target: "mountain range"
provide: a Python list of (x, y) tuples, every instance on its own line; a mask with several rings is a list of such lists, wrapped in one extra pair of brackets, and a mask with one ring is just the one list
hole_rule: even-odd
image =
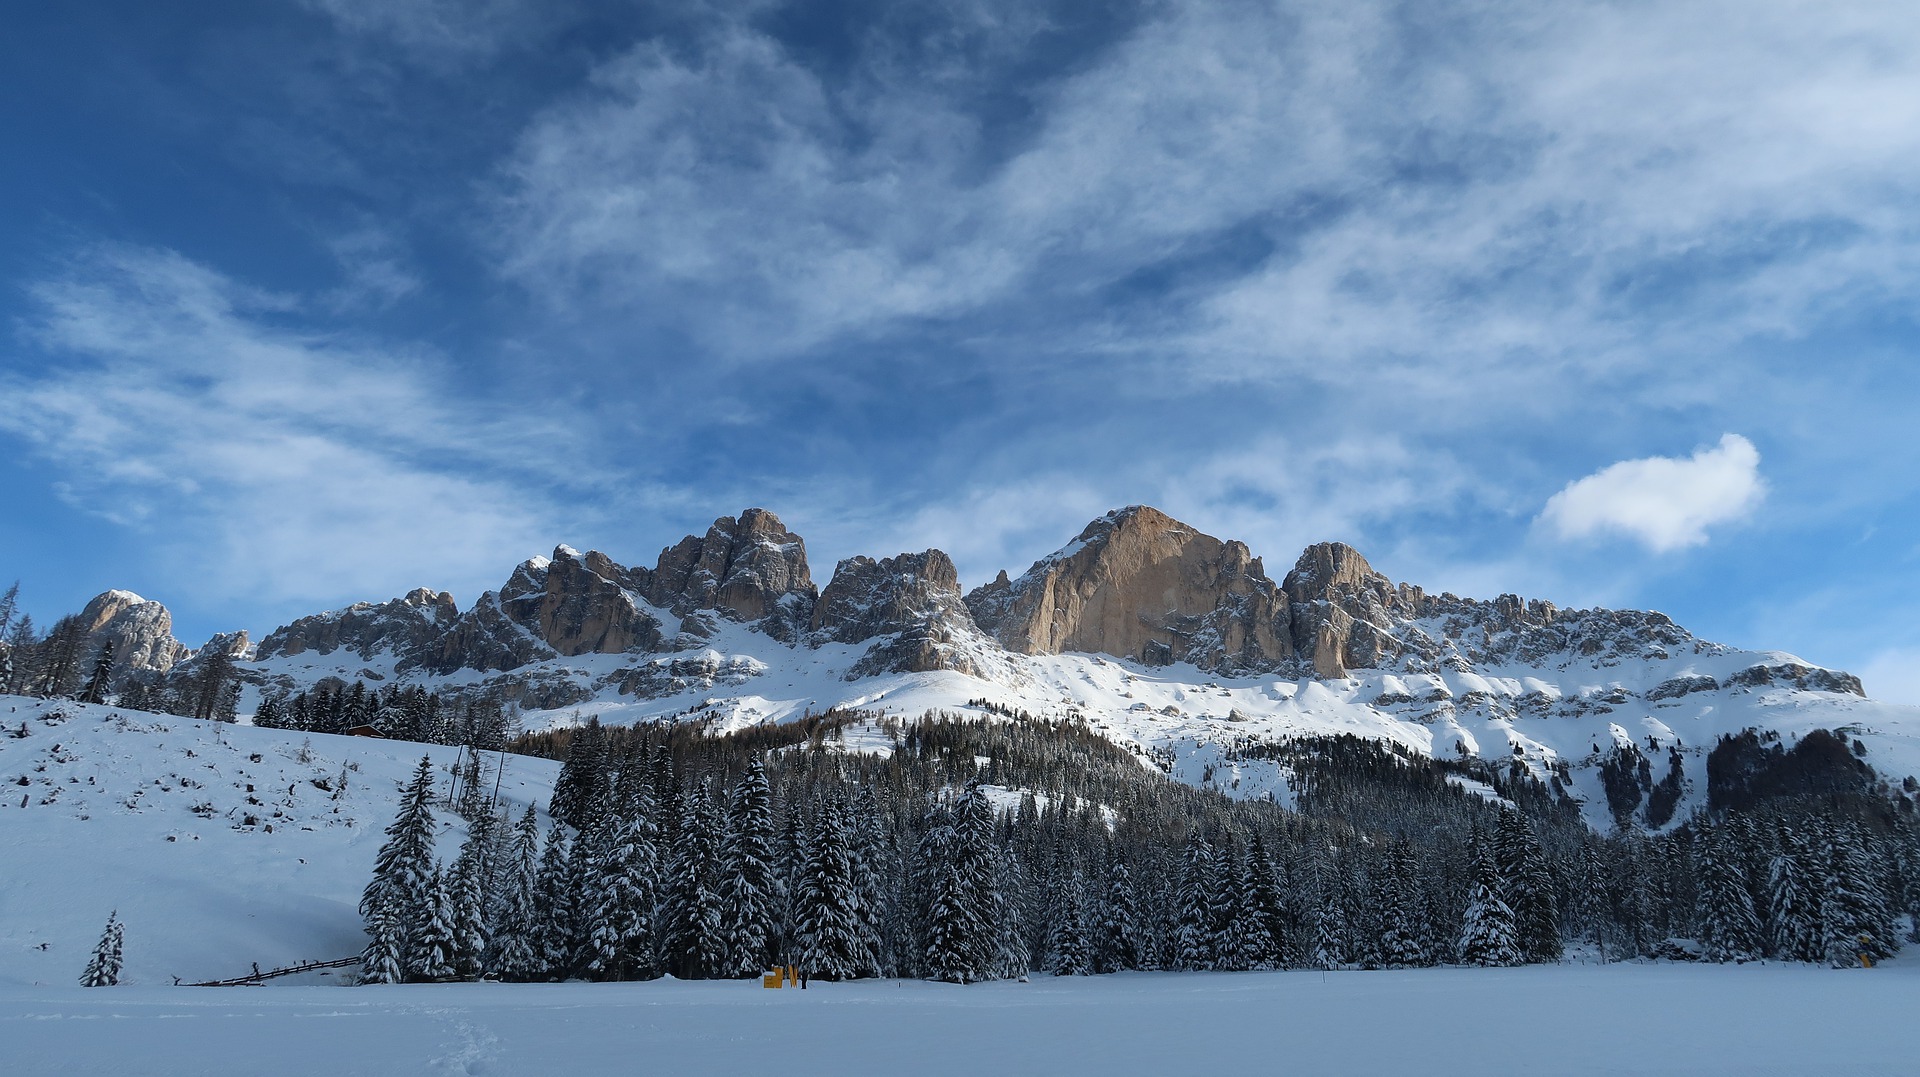
[[(1813, 729), (1836, 730), (1889, 779), (1920, 772), (1920, 710), (1868, 701), (1858, 678), (1778, 652), (1746, 651), (1699, 639), (1658, 612), (1564, 608), (1512, 595), (1473, 600), (1389, 580), (1343, 543), (1310, 545), (1277, 581), (1245, 543), (1211, 537), (1148, 506), (1111, 511), (1024, 572), (963, 592), (952, 560), (940, 550), (841, 560), (824, 588), (815, 586), (803, 541), (768, 510), (750, 509), (663, 549), (650, 568), (563, 546), (517, 565), (503, 585), (462, 610), (449, 593), (428, 589), (299, 618), (253, 642), (245, 632), (222, 634), (195, 651), (173, 640), (165, 607), (120, 590), (98, 596), (81, 616), (95, 639), (114, 639), (124, 677), (183, 679), (215, 653), (233, 659), (245, 687), (243, 715), (265, 697), (345, 682), (420, 684), (461, 698), (491, 697), (518, 705), (527, 726), (561, 725), (593, 714), (612, 722), (696, 716), (723, 729), (848, 707), (908, 716), (935, 709), (1085, 724), (1180, 779), (1245, 796), (1289, 797), (1289, 774), (1273, 747), (1303, 738), (1354, 733), (1434, 756), (1457, 755), (1522, 768), (1584, 806), (1596, 825), (1630, 818), (1657, 829), (1706, 797), (1706, 755), (1722, 737), (1750, 728), (1794, 739)], [(1622, 765), (1638, 789), (1619, 789)]]

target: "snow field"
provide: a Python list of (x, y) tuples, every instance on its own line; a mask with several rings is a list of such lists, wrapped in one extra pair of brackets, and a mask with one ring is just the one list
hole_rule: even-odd
[(1806, 1075), (1911, 1073), (1917, 1052), (1911, 1017), (1920, 999), (1920, 965), (1895, 963), (1869, 973), (1786, 966), (1582, 965), (1393, 972), (1151, 973), (969, 986), (878, 980), (769, 991), (750, 981), (537, 985), (454, 984), (355, 988), (0, 988), (0, 1072), (27, 1074), (580, 1074), (1056, 1074), (1558, 1074)]
[[(456, 748), (258, 729), (65, 702), (0, 697), (0, 727), (29, 730), (24, 739), (0, 734), (0, 985), (75, 984), (111, 910), (127, 925), (123, 983), (149, 985), (237, 976), (251, 971), (357, 954), (366, 944), (356, 907), (404, 784), (423, 753), (434, 757), (444, 795)], [(559, 764), (510, 755), (500, 794), (517, 815), (529, 803), (545, 806)], [(449, 861), (457, 854), (465, 827), (450, 811), (435, 810), (441, 825), (436, 851)]]

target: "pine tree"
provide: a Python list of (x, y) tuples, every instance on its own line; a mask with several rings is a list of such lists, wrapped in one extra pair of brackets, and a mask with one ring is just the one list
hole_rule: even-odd
[(1093, 973), (1084, 902), (1085, 881), (1081, 872), (1077, 868), (1069, 875), (1057, 897), (1048, 943), (1048, 970), (1057, 976), (1085, 976)]
[(1284, 966), (1288, 952), (1288, 925), (1289, 915), (1286, 896), (1279, 879), (1278, 868), (1269, 854), (1261, 837), (1256, 832), (1249, 857), (1250, 883), (1250, 900), (1258, 942), (1254, 967), (1264, 969)]
[(431, 808), (434, 782), (430, 757), (423, 756), (402, 796), (401, 807), (386, 832), (387, 839), (376, 858), (372, 879), (363, 893), (359, 908), (371, 935), (384, 918), (394, 921), (387, 929), (397, 931), (402, 975), (413, 973), (411, 962), (418, 936), (430, 912), (433, 882), (435, 824)]
[(123, 926), (117, 919), (117, 909), (110, 916), (102, 935), (83, 973), (80, 984), (84, 987), (105, 987), (118, 985), (123, 963)]
[(109, 639), (102, 642), (98, 650), (92, 671), (81, 693), (80, 701), (84, 703), (99, 704), (105, 702), (109, 689), (114, 659), (114, 642)]
[(549, 830), (536, 878), (534, 906), (540, 916), (535, 948), (542, 979), (563, 980), (571, 975), (578, 916), (577, 896), (571, 871), (570, 844), (564, 826), (556, 825)]
[(1188, 971), (1214, 968), (1213, 887), (1216, 873), (1212, 848), (1204, 839), (1196, 837), (1188, 840), (1178, 894), (1178, 918), (1174, 947), (1175, 968)]
[(1519, 948), (1513, 911), (1499, 896), (1502, 889), (1498, 868), (1493, 858), (1476, 839), (1474, 876), (1462, 925), (1458, 953), (1462, 964), (1480, 966), (1507, 966), (1521, 964), (1523, 957)]
[(829, 804), (815, 824), (810, 850), (796, 904), (799, 963), (811, 977), (829, 981), (858, 978), (869, 956), (858, 917), (858, 904), (845, 821), (837, 805)]
[(1695, 855), (1698, 880), (1698, 915), (1702, 926), (1701, 941), (1708, 959), (1717, 962), (1744, 961), (1758, 958), (1761, 946), (1762, 926), (1755, 912), (1743, 868), (1735, 859), (1729, 838), (1725, 834), (1704, 829), (1696, 841)]
[(1381, 963), (1385, 968), (1418, 968), (1430, 963), (1421, 928), (1425, 904), (1417, 873), (1417, 865), (1411, 848), (1406, 843), (1398, 843), (1391, 852), (1385, 873), (1385, 883), (1379, 893), (1385, 929), (1380, 943)]
[(1106, 900), (1102, 906), (1096, 967), (1102, 973), (1143, 968), (1143, 950), (1140, 938), (1140, 915), (1131, 876), (1124, 862), (1115, 859), (1111, 864)]
[(445, 874), (436, 870), (428, 892), (427, 912), (414, 942), (410, 962), (413, 980), (426, 982), (443, 982), (456, 978), (457, 946), (453, 904)]
[(376, 903), (367, 915), (366, 931), (371, 937), (362, 955), (359, 983), (364, 984), (390, 984), (404, 982), (406, 961), (406, 928), (398, 907), (391, 901), (382, 900)]
[(728, 974), (738, 977), (754, 976), (775, 963), (779, 944), (780, 911), (784, 903), (780, 880), (772, 865), (773, 824), (770, 789), (763, 764), (756, 760), (750, 763), (737, 784), (729, 812), (726, 841), (723, 853), (723, 931), (729, 963)]
[(1828, 825), (1825, 850), (1826, 884), (1821, 895), (1822, 929), (1827, 959), (1836, 969), (1858, 965), (1862, 956), (1880, 960), (1898, 950), (1898, 940), (1891, 929), (1891, 919), (1857, 831), (1850, 824)]
[(657, 888), (657, 858), (649, 795), (636, 789), (633, 803), (625, 812), (599, 866), (595, 905), (588, 933), (588, 975), (609, 980), (651, 980), (659, 975), (654, 924)]
[(1504, 889), (1501, 895), (1514, 914), (1518, 942), (1525, 960), (1533, 962), (1555, 962), (1561, 958), (1563, 947), (1559, 932), (1559, 914), (1553, 878), (1543, 850), (1530, 824), (1516, 809), (1502, 811), (1496, 835), (1496, 856)]
[(1780, 960), (1814, 962), (1823, 959), (1820, 932), (1820, 918), (1793, 850), (1789, 848), (1774, 856), (1769, 865), (1767, 938), (1772, 955)]
[(447, 884), (453, 947), (453, 970), (456, 977), (463, 980), (476, 980), (482, 977), (488, 945), (485, 881), (488, 870), (487, 858), (490, 841), (488, 826), (492, 816), (483, 816), (475, 821), (464, 846), (449, 875)]
[(547, 967), (541, 942), (542, 919), (537, 901), (537, 880), (539, 876), (538, 825), (533, 806), (529, 806), (516, 828), (509, 858), (501, 874), (501, 896), (492, 922), (489, 953), (486, 963), (489, 972), (509, 982), (525, 982), (543, 978)]
[(667, 970), (679, 979), (706, 979), (721, 976), (728, 969), (719, 886), (720, 868), (715, 814), (702, 789), (686, 797), (678, 844), (667, 877), (665, 914), (666, 918), (665, 947)]

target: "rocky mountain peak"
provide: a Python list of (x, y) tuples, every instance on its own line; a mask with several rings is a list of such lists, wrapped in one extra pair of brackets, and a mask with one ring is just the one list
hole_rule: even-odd
[(116, 672), (131, 670), (166, 671), (192, 653), (171, 634), (171, 612), (162, 604), (126, 590), (108, 590), (90, 600), (80, 615), (81, 624), (94, 645), (110, 641), (114, 646)]
[(272, 631), (259, 642), (256, 652), (258, 658), (291, 657), (310, 652), (325, 655), (344, 649), (366, 660), (382, 652), (411, 657), (454, 622), (460, 613), (451, 594), (420, 587), (381, 603), (358, 602), (342, 609), (303, 617)]
[(985, 655), (996, 646), (978, 630), (960, 592), (956, 568), (946, 554), (938, 549), (877, 560), (862, 555), (841, 561), (813, 609), (810, 638), (817, 642), (855, 643), (879, 638), (849, 673), (852, 678), (880, 672), (917, 672), (946, 669), (987, 677)]
[(1218, 540), (1149, 506), (1130, 506), (1092, 521), (1070, 545), (1036, 563), (1016, 581), (1002, 576), (966, 597), (976, 622), (1010, 650), (1022, 653), (1098, 652), (1158, 664), (1186, 661), (1211, 669), (1271, 668), (1294, 657), (1289, 629), (1288, 600), (1243, 542)]
[(690, 536), (662, 551), (645, 589), (646, 600), (683, 616), (696, 610), (716, 610), (745, 622), (759, 622), (776, 638), (793, 639), (809, 625), (818, 593), (810, 577), (803, 538), (789, 531), (776, 515), (763, 509), (750, 508), (737, 517), (718, 518), (704, 536)]

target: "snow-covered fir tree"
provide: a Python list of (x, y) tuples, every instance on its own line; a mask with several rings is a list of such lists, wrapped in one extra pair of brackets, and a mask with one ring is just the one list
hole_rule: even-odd
[(117, 920), (117, 910), (109, 914), (109, 919), (84, 971), (80, 982), (83, 987), (105, 987), (118, 985), (123, 965), (123, 925)]
[(1476, 839), (1474, 861), (1474, 873), (1457, 949), (1460, 963), (1478, 966), (1507, 966), (1521, 964), (1522, 955), (1518, 942), (1514, 913), (1500, 896), (1503, 887), (1494, 855)]
[(458, 945), (454, 920), (455, 912), (446, 874), (436, 868), (427, 896), (427, 908), (409, 955), (410, 979), (428, 982), (443, 982), (457, 978)]
[(1178, 893), (1178, 916), (1174, 946), (1175, 968), (1192, 971), (1214, 968), (1214, 960), (1213, 889), (1217, 872), (1212, 847), (1203, 839), (1196, 837), (1187, 842)]
[(1131, 875), (1125, 863), (1116, 857), (1109, 866), (1107, 892), (1100, 908), (1100, 920), (1095, 951), (1095, 966), (1098, 971), (1108, 972), (1143, 968), (1143, 948), (1140, 936), (1140, 913)]
[(657, 902), (657, 854), (650, 793), (642, 786), (631, 790), (617, 830), (602, 856), (595, 885), (589, 899), (586, 973), (600, 980), (645, 980), (659, 976), (658, 943), (654, 927)]
[(398, 930), (398, 953), (403, 979), (416, 973), (417, 940), (430, 915), (436, 874), (434, 858), (435, 822), (432, 812), (434, 779), (430, 757), (423, 756), (402, 796), (396, 818), (386, 831), (386, 840), (376, 857), (373, 874), (358, 907), (377, 946), (379, 931)]
[(696, 788), (685, 797), (679, 836), (666, 877), (663, 916), (665, 921), (664, 944), (667, 971), (680, 979), (706, 979), (729, 974), (722, 905), (719, 821), (704, 790)]
[(735, 787), (728, 815), (725, 846), (722, 854), (723, 918), (722, 928), (728, 959), (727, 974), (742, 977), (755, 975), (777, 963), (784, 895), (780, 878), (773, 865), (774, 824), (771, 793), (764, 765), (757, 759), (751, 762)]
[(1081, 872), (1075, 868), (1063, 881), (1057, 895), (1048, 944), (1048, 971), (1057, 976), (1084, 976), (1094, 972), (1084, 899), (1085, 881)]
[(543, 978), (547, 969), (540, 938), (543, 923), (537, 902), (537, 882), (539, 874), (539, 830), (534, 808), (530, 804), (514, 830), (512, 844), (498, 877), (498, 898), (493, 907), (488, 955), (485, 964), (488, 972), (510, 982), (525, 982)]
[(1758, 958), (1762, 947), (1762, 925), (1755, 911), (1745, 875), (1739, 863), (1731, 838), (1722, 831), (1703, 829), (1695, 843), (1696, 871), (1699, 879), (1698, 896), (1698, 916), (1701, 927), (1701, 943), (1708, 959), (1717, 962), (1744, 961)]

